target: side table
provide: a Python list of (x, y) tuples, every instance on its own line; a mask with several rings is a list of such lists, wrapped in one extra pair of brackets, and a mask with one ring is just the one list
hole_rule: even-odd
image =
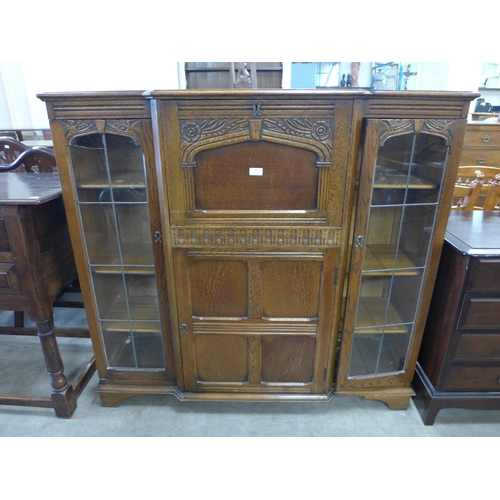
[(57, 417), (68, 418), (75, 412), (77, 399), (95, 371), (95, 360), (91, 359), (73, 385), (66, 379), (63, 363), (54, 332), (53, 303), (59, 290), (73, 281), (76, 271), (62, 198), (58, 173), (0, 173), (0, 310), (26, 311), (35, 324), (48, 373), (51, 379), (52, 390), (49, 397), (31, 397), (8, 395), (0, 395), (0, 404), (54, 408)]

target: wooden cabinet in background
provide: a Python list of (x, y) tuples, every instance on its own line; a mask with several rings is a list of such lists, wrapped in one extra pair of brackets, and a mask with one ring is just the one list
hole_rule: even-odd
[(186, 88), (190, 90), (199, 89), (225, 89), (240, 88), (280, 89), (282, 86), (283, 63), (279, 62), (185, 62)]
[(467, 126), (463, 144), (463, 148), (459, 166), (487, 166), (500, 168), (500, 123), (493, 123), (487, 124), (475, 122), (469, 122)]
[(500, 409), (500, 285), (498, 278), (500, 271), (500, 238), (498, 232), (500, 221), (500, 211), (461, 211), (451, 213), (447, 229), (446, 238), (417, 368), (416, 381), (421, 388), (424, 400), (423, 422), (427, 425), (432, 425), (439, 411), (444, 408)]
[(48, 109), (71, 232), (100, 378), (98, 390), (103, 404), (111, 406), (132, 395), (174, 393), (179, 399), (247, 400), (327, 400), (335, 394), (354, 395), (383, 400), (393, 408), (405, 408), (414, 390), (410, 388), (445, 229), (470, 101), (476, 94), (456, 93), (289, 91), (170, 91), (106, 93), (42, 94)]

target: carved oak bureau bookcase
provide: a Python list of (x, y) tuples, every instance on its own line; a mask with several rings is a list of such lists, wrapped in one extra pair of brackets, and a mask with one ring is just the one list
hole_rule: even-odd
[(97, 390), (104, 405), (115, 405), (128, 396), (172, 393), (181, 399), (244, 400), (327, 400), (334, 395), (356, 395), (384, 401), (392, 408), (406, 408), (413, 393), (411, 385), (446, 226), (470, 101), (478, 95), (470, 93), (365, 92), (361, 91), (174, 91), (41, 94), (48, 110), (74, 250), (100, 378)]

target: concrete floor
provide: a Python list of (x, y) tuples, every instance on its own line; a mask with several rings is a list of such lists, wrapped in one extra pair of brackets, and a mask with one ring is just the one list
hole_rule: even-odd
[[(500, 411), (445, 409), (439, 413), (433, 426), (425, 426), (420, 417), (422, 402), (418, 396), (412, 400), (409, 409), (405, 411), (389, 410), (385, 403), (354, 397), (336, 397), (325, 403), (246, 403), (180, 402), (173, 396), (147, 396), (127, 399), (118, 408), (101, 407), (99, 396), (93, 392), (98, 382), (95, 374), (78, 400), (78, 408), (71, 419), (58, 419), (52, 409), (0, 405), (0, 437), (16, 436), (33, 437), (102, 437), (106, 436), (135, 437), (379, 437), (500, 437)], [(46, 372), (37, 338), (1, 335), (0, 340), (0, 393), (47, 396), (50, 392), (49, 378)], [(89, 339), (58, 339), (67, 376), (71, 381), (93, 355)], [(56, 309), (56, 325), (68, 327), (82, 321), (83, 311)], [(0, 322), (7, 322), (11, 313), (0, 312)]]

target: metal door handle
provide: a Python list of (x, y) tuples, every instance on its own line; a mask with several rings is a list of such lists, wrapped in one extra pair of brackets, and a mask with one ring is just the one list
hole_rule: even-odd
[(358, 235), (354, 242), (354, 246), (357, 248), (359, 248), (363, 246), (364, 241), (364, 237), (362, 235)]

